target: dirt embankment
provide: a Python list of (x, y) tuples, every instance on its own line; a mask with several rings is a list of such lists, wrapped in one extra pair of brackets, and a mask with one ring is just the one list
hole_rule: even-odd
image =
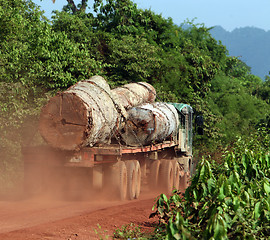
[(157, 193), (145, 193), (141, 195), (140, 199), (131, 201), (123, 201), (123, 202), (98, 199), (81, 201), (53, 201), (50, 199), (41, 197), (29, 200), (0, 201), (0, 239), (25, 240), (48, 239), (58, 240), (69, 239), (78, 239), (82, 240), (106, 238), (106, 235), (111, 240), (114, 230), (126, 224), (133, 223), (141, 226), (143, 230), (149, 231), (153, 230), (152, 223), (157, 219), (149, 219)]

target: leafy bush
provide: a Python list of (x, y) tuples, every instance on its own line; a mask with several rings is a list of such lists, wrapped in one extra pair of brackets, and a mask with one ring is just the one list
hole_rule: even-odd
[(242, 140), (236, 142), (233, 150), (226, 153), (223, 158), (222, 164), (218, 164), (211, 160), (202, 159), (198, 165), (196, 174), (193, 178), (190, 186), (184, 194), (174, 193), (169, 199), (162, 193), (156, 203), (156, 210), (155, 215), (159, 216), (165, 239), (268, 239), (270, 234), (270, 154), (269, 135), (263, 135), (260, 129), (258, 133), (246, 142)]

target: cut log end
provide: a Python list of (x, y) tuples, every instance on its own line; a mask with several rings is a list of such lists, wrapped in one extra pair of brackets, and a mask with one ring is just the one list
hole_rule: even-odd
[(86, 134), (89, 129), (88, 121), (89, 117), (87, 112), (87, 108), (82, 100), (74, 94), (66, 92), (65, 93), (61, 93), (52, 98), (48, 103), (42, 110), (40, 117), (39, 128), (40, 132), (43, 137), (51, 146), (66, 150), (74, 150), (78, 148), (83, 144), (84, 140)]

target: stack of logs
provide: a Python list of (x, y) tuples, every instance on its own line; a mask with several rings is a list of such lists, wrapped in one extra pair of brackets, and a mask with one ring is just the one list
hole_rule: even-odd
[(117, 137), (124, 141), (126, 145), (135, 146), (140, 146), (162, 141), (176, 133), (179, 123), (177, 110), (171, 105), (166, 103), (154, 102), (156, 97), (156, 92), (153, 86), (145, 82), (131, 83), (111, 90), (108, 84), (104, 78), (100, 76), (95, 76), (87, 80), (78, 82), (65, 91), (59, 93), (54, 97), (43, 107), (40, 117), (39, 129), (42, 136), (48, 144), (55, 148), (66, 150), (77, 150), (85, 146), (92, 146), (108, 143), (111, 138)]

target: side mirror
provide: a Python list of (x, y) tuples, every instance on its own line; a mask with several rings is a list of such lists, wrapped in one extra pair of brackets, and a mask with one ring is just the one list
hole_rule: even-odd
[(204, 120), (202, 115), (198, 115), (197, 117), (196, 115), (195, 121), (197, 133), (199, 135), (203, 135), (204, 133), (203, 126)]
[(197, 117), (196, 115), (195, 122), (196, 126), (202, 126), (204, 121), (203, 116), (202, 115), (198, 115)]

